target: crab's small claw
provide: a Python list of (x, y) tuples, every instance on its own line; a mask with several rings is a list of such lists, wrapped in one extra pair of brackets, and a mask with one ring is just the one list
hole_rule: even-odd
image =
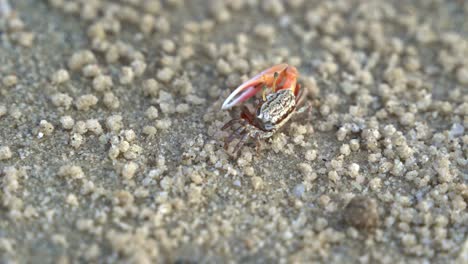
[(273, 87), (276, 81), (280, 82), (284, 72), (289, 67), (288, 64), (278, 64), (258, 74), (235, 89), (224, 102), (222, 106), (223, 110), (229, 109), (236, 105), (245, 101), (256, 94), (261, 91), (263, 87), (269, 88)]

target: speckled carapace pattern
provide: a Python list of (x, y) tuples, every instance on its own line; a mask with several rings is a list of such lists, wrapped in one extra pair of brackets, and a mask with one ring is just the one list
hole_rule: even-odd
[[(468, 1), (418, 0), (413, 1), (363, 0), (192, 0), (0, 0), (0, 263), (468, 263), (467, 217), (468, 181)], [(239, 114), (239, 108), (222, 112), (221, 105), (235, 87), (264, 69), (281, 62), (298, 67), (302, 87), (308, 91), (307, 103), (313, 106), (310, 114), (296, 115), (270, 139), (263, 140), (258, 156), (252, 141), (245, 145), (236, 159), (223, 150), (223, 124)]]

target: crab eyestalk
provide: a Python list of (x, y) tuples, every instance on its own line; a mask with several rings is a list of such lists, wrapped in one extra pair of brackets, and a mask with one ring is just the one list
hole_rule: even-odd
[(262, 97), (263, 101), (266, 101), (266, 93), (267, 87), (265, 86), (263, 86), (262, 91)]

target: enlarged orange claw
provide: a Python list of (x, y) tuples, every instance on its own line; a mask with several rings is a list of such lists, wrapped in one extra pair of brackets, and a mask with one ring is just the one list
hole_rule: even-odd
[(295, 92), (298, 73), (296, 68), (287, 64), (279, 64), (263, 71), (241, 85), (234, 90), (224, 102), (222, 106), (223, 110), (229, 109), (238, 104), (242, 103), (262, 90), (265, 87), (275, 90), (273, 92), (283, 89), (291, 89)]
[[(222, 110), (224, 110), (229, 109), (238, 104), (247, 100), (251, 97), (258, 93), (262, 88), (261, 86), (256, 87), (252, 86), (245, 87), (241, 86), (231, 93), (227, 99), (224, 102), (222, 106)], [(241, 93), (240, 95), (238, 94)]]

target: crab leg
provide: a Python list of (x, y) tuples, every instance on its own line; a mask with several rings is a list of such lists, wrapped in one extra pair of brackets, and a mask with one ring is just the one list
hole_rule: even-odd
[(243, 119), (241, 118), (237, 118), (239, 119), (233, 119), (226, 123), (221, 129), (222, 130), (224, 130), (233, 125), (236, 123), (242, 123)]
[(245, 101), (256, 94), (261, 91), (263, 87), (271, 88), (278, 80), (278, 75), (282, 73), (290, 67), (286, 64), (278, 64), (258, 74), (235, 89), (224, 102), (222, 108), (224, 110), (229, 109), (238, 104)]
[(246, 142), (247, 140), (248, 135), (249, 137), (249, 133), (244, 133), (246, 134), (243, 134), (239, 141), (236, 145), (234, 149), (234, 153), (238, 153), (239, 151)]
[(234, 139), (240, 137), (238, 136), (242, 136), (245, 132), (246, 133), (245, 127), (242, 127), (242, 126), (238, 128), (226, 139), (225, 140), (224, 148), (227, 149), (229, 145)]

